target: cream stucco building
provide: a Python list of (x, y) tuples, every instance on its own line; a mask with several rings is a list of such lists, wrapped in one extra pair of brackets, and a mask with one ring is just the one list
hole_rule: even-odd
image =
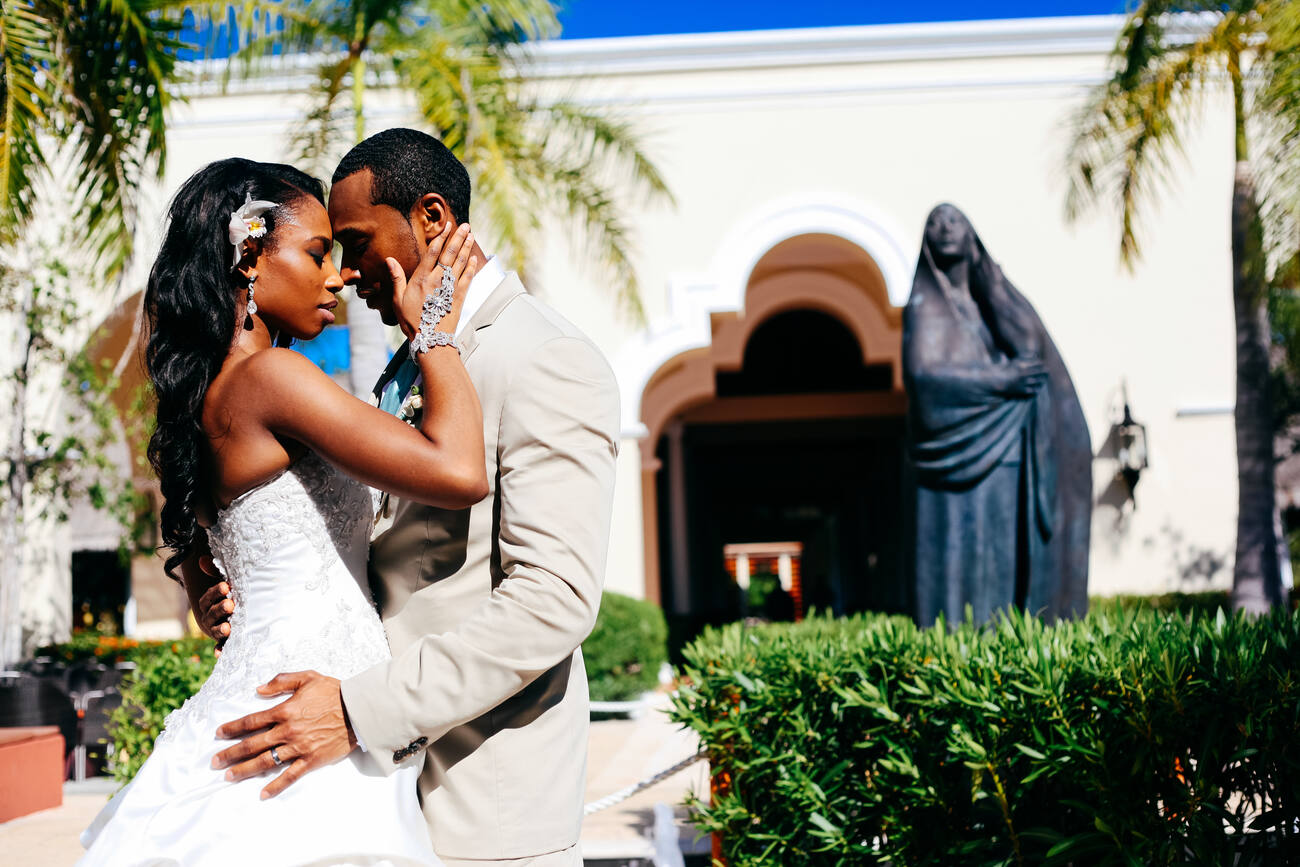
[[(829, 608), (893, 607), (901, 597), (899, 472), (904, 401), (899, 362), (901, 309), (907, 299), (926, 214), (944, 200), (968, 213), (992, 254), (1037, 308), (1071, 370), (1097, 453), (1090, 594), (1151, 593), (1230, 584), (1235, 519), (1234, 351), (1228, 226), (1233, 132), (1226, 95), (1209, 98), (1172, 191), (1147, 216), (1144, 260), (1130, 273), (1118, 260), (1118, 228), (1107, 211), (1067, 223), (1063, 164), (1071, 117), (1089, 86), (1101, 81), (1122, 19), (1110, 16), (561, 41), (540, 46), (533, 61), (542, 86), (632, 118), (669, 182), (677, 203), (631, 212), (648, 323), (629, 321), (561, 223), (547, 234), (531, 287), (596, 340), (618, 373), (624, 430), (606, 588), (660, 601), (670, 613), (701, 620), (728, 614), (724, 544), (800, 542), (807, 603)], [(299, 118), (309, 78), (288, 69), (222, 93), (197, 89), (173, 117), (166, 182), (146, 195), (146, 231), (155, 231), (166, 199), (200, 165), (228, 155), (282, 160), (289, 126)], [(1147, 425), (1151, 459), (1132, 504), (1108, 444), (1125, 383), (1134, 415)], [(178, 627), (179, 601), (154, 562), (133, 569), (138, 628), (158, 633)], [(377, 92), (367, 119), (371, 130), (418, 122), (402, 93)], [(140, 289), (149, 257), (146, 251), (127, 290)]]

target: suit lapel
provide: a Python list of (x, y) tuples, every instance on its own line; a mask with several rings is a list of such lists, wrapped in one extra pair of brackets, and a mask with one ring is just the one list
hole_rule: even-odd
[(463, 332), (459, 341), (462, 352), (462, 361), (467, 362), (478, 346), (480, 331), (492, 325), (509, 303), (526, 292), (515, 272), (509, 272), (472, 318)]

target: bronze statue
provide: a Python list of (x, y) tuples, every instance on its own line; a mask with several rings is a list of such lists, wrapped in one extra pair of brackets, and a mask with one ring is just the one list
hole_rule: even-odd
[(941, 204), (928, 217), (911, 295), (903, 316), (903, 362), (908, 401), (909, 549), (906, 553), (918, 623), (929, 626), (941, 613), (949, 623), (961, 619), (968, 604), (977, 622), (986, 621), (996, 610), (1014, 605), (1053, 619), (1086, 612), (1092, 484), (1090, 438), (1079, 402), (1065, 365), (1035, 310), (989, 256), (965, 215), (951, 204)]

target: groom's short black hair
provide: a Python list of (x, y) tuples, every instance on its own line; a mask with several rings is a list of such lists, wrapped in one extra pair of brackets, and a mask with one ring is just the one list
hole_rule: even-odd
[(441, 141), (423, 132), (407, 128), (393, 128), (370, 136), (352, 148), (342, 159), (333, 174), (331, 184), (336, 183), (365, 168), (372, 172), (371, 203), (391, 206), (406, 216), (422, 195), (432, 192), (443, 195), (457, 224), (468, 221), (471, 194), (469, 176), (464, 166)]

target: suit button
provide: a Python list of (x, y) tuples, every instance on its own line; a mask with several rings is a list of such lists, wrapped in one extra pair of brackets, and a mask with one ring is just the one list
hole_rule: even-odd
[(426, 745), (428, 741), (426, 737), (421, 736), (412, 742), (413, 746), (422, 747)]
[(400, 764), (401, 762), (407, 755), (406, 751), (402, 749), (398, 749), (393, 754), (393, 760), (394, 764)]

